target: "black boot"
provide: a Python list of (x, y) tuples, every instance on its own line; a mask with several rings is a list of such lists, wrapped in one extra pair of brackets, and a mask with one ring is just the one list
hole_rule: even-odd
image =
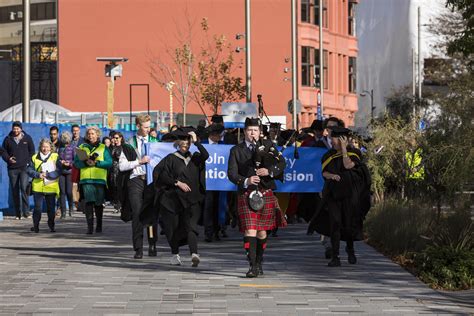
[(257, 277), (258, 275), (258, 269), (256, 261), (257, 247), (257, 238), (255, 237), (246, 237), (248, 236), (244, 237), (244, 248), (246, 249), (247, 253), (247, 257), (249, 261), (250, 267), (248, 273), (247, 271), (246, 277), (250, 278)]
[(331, 259), (332, 255), (332, 249), (331, 247), (327, 247), (325, 250), (325, 258), (327, 259)]
[(87, 218), (87, 234), (91, 235), (92, 233), (93, 235), (93, 223), (94, 225), (93, 221), (94, 221), (93, 217), (91, 218)]
[(332, 249), (332, 255), (331, 260), (328, 264), (329, 267), (337, 267), (341, 266), (341, 264), (339, 256), (339, 252), (334, 246)]
[(149, 247), (148, 254), (150, 256), (157, 256), (156, 244), (154, 243), (150, 244), (149, 243)]
[(258, 274), (261, 275), (263, 275), (264, 274), (262, 266), (263, 260), (263, 255), (266, 248), (267, 242), (267, 238), (263, 239), (257, 239), (257, 247), (256, 262), (258, 270)]
[(30, 231), (37, 233), (39, 233), (39, 225), (35, 225), (29, 229), (32, 230)]
[(349, 264), (356, 264), (357, 262), (357, 257), (356, 259), (354, 248), (351, 249), (351, 248), (346, 247), (346, 251), (348, 255), (348, 260)]
[(96, 233), (102, 233), (102, 229), (103, 213), (103, 206), (99, 205), (101, 206), (95, 206), (96, 224)]

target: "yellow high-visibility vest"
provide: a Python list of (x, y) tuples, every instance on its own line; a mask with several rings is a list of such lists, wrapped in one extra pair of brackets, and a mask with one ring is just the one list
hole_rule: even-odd
[[(32, 180), (32, 191), (38, 193), (55, 193), (58, 197), (60, 193), (59, 182), (59, 178), (51, 181), (54, 181), (46, 185), (44, 184), (44, 180), (36, 178)], [(34, 164), (34, 167), (37, 172), (41, 172), (41, 165), (44, 164), (42, 160), (38, 159), (38, 154), (32, 155), (32, 160)], [(51, 161), (56, 165), (58, 158), (58, 153), (52, 153), (48, 159), (45, 163)]]
[[(95, 166), (87, 166), (80, 169), (80, 180), (103, 180), (106, 184), (107, 180), (107, 169), (99, 168)], [(79, 146), (82, 150), (84, 150), (90, 157), (93, 153), (97, 153), (98, 156), (96, 157), (95, 161), (104, 161), (104, 155), (106, 148), (105, 144), (101, 144), (92, 151), (90, 150), (88, 145), (83, 144)]]

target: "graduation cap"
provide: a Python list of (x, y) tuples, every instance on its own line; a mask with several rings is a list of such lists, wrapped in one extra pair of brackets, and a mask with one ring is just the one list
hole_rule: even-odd
[(296, 136), (298, 134), (296, 134), (294, 129), (289, 129), (282, 131), (280, 134), (281, 137), (283, 138), (285, 142), (289, 140), (292, 136)]
[(164, 142), (174, 142), (174, 141), (178, 140), (177, 136), (172, 133), (174, 132), (170, 132), (165, 134), (161, 137), (161, 141)]
[(331, 129), (331, 137), (349, 136), (352, 132), (351, 130), (346, 128), (337, 126), (329, 127), (330, 131)]
[(207, 131), (210, 135), (210, 133), (214, 133), (221, 134), (224, 130), (224, 126), (220, 124), (212, 124), (207, 127)]
[(255, 118), (247, 117), (245, 120), (245, 128), (252, 126), (255, 126), (260, 127), (261, 123), (261, 122), (259, 118)]
[(310, 130), (317, 131), (322, 131), (324, 130), (323, 126), (323, 122), (324, 121), (320, 120), (317, 119), (313, 121), (310, 127), (312, 129)]
[(215, 114), (209, 117), (211, 117), (211, 123), (220, 124), (224, 125), (224, 116), (228, 116), (226, 115)]
[(187, 135), (190, 132), (194, 132), (198, 131), (192, 126), (181, 126), (183, 127), (179, 127), (178, 130), (180, 130), (186, 133)]
[(280, 130), (282, 124), (277, 122), (270, 122), (269, 126), (271, 130), (272, 129), (275, 129)]
[(310, 127), (305, 127), (307, 128), (302, 128), (301, 130), (302, 132), (308, 134), (308, 133), (312, 133), (315, 131)]

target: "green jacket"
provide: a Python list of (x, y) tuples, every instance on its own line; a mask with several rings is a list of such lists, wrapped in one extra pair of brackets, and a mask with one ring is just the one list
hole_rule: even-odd
[(74, 166), (81, 170), (81, 176), (80, 183), (83, 184), (87, 183), (94, 184), (98, 184), (107, 185), (107, 174), (105, 171), (105, 177), (103, 175), (99, 176), (94, 176), (94, 174), (98, 175), (104, 173), (104, 172), (98, 169), (106, 170), (112, 167), (112, 157), (109, 150), (103, 144), (99, 144), (96, 150), (95, 147), (87, 143), (84, 143), (79, 147), (90, 152), (94, 151), (100, 153), (99, 157), (96, 160), (96, 165), (92, 167), (88, 166), (85, 162), (78, 159), (77, 155), (75, 155), (74, 160)]

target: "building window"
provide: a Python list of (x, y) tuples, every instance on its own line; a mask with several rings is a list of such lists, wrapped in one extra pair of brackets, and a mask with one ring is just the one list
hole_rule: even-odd
[(355, 13), (356, 3), (349, 1), (348, 6), (348, 34), (352, 36), (356, 36), (356, 22)]
[(356, 58), (354, 57), (349, 57), (348, 77), (349, 83), (349, 92), (352, 93), (356, 93)]
[[(43, 20), (56, 19), (56, 2), (42, 2), (40, 3), (35, 3), (31, 4), (30, 9), (30, 20), (33, 21)], [(23, 5), (16, 5), (14, 6), (10, 6), (0, 7), (0, 24), (20, 22), (23, 20)]]
[(311, 69), (312, 66), (311, 61), (311, 52), (313, 49), (312, 47), (304, 46), (302, 48), (302, 56), (301, 60), (302, 66), (301, 72), (302, 76), (301, 83), (302, 81), (302, 86), (312, 86)]
[(311, 19), (310, 14), (311, 10), (310, 8), (311, 6), (310, 1), (312, 0), (301, 0), (301, 22), (311, 23)]
[(324, 86), (324, 90), (328, 90), (329, 88), (329, 73), (328, 69), (329, 63), (329, 54), (327, 50), (324, 50), (323, 57), (323, 66)]
[[(301, 22), (310, 23), (316, 25), (320, 25), (319, 4), (319, 0), (301, 0)], [(328, 7), (327, 0), (323, 0), (323, 27), (328, 28)]]

